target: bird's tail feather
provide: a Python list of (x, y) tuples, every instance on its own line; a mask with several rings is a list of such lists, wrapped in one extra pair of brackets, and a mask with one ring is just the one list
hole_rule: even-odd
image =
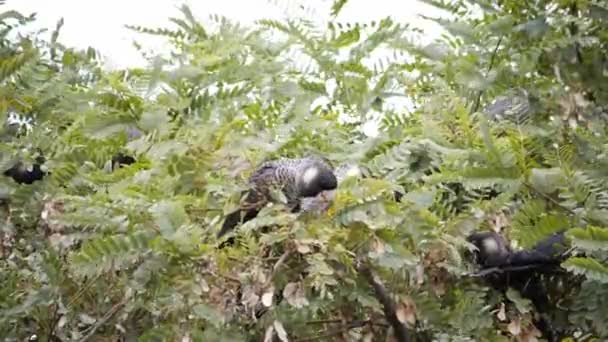
[[(227, 215), (221, 228), (217, 235), (218, 239), (219, 238), (235, 228), (241, 221), (241, 216), (244, 209), (239, 209)], [(258, 208), (251, 208), (246, 210), (242, 222), (246, 222), (256, 217), (259, 212)]]
[(217, 234), (218, 239), (236, 227), (241, 220), (241, 210), (237, 210), (227, 215), (225, 219), (221, 229), (220, 230)]

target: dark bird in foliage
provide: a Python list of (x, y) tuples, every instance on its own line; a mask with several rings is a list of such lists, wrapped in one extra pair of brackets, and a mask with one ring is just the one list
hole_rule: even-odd
[(530, 119), (530, 115), (538, 108), (538, 99), (530, 95), (526, 90), (517, 88), (518, 89), (510, 89), (502, 95), (495, 98), (493, 102), (484, 109), (486, 116), (491, 120), (500, 122), (505, 120), (520, 124), (524, 123)]
[(305, 158), (293, 159), (283, 158), (263, 163), (249, 178), (250, 189), (244, 192), (244, 198), (238, 210), (231, 213), (225, 218), (223, 225), (216, 237), (220, 237), (232, 230), (241, 222), (245, 222), (256, 217), (260, 210), (269, 202), (273, 200), (271, 194), (272, 189), (281, 190), (286, 199), (288, 207), (294, 212), (300, 211), (300, 199), (308, 197), (313, 197), (324, 191), (336, 189), (337, 185), (337, 179), (330, 165), (319, 158), (310, 156)]
[(558, 264), (563, 258), (563, 254), (566, 250), (565, 245), (565, 237), (563, 233), (555, 233), (537, 243), (533, 248), (516, 251), (511, 250), (510, 246), (500, 234), (493, 232), (477, 232), (470, 235), (467, 240), (476, 246), (475, 259), (476, 263), (484, 267), (506, 267), (529, 266), (536, 266), (552, 264)]
[[(128, 165), (134, 164), (137, 160), (133, 157), (120, 152), (119, 152), (113, 156), (111, 162), (111, 169), (114, 170), (121, 167)], [(129, 127), (124, 130), (127, 136), (127, 141), (132, 141), (139, 138), (143, 136), (143, 132), (135, 127)]]
[(474, 261), (483, 267), (492, 267), (506, 264), (512, 252), (510, 247), (501, 235), (492, 231), (486, 231), (482, 232), (477, 232), (472, 234), (467, 237), (468, 242), (472, 243), (478, 249), (473, 252)]
[(563, 298), (563, 292), (578, 286), (580, 280), (568, 276), (560, 267), (560, 263), (567, 257), (564, 233), (555, 233), (542, 240), (530, 249), (515, 251), (511, 250), (508, 242), (499, 234), (492, 232), (477, 232), (469, 236), (468, 240), (476, 246), (478, 250), (475, 254), (475, 261), (483, 270), (478, 274), (494, 289), (504, 293), (510, 288), (516, 289), (525, 298), (529, 299), (534, 305), (540, 314), (535, 318), (534, 323), (543, 333), (543, 337), (550, 341), (560, 341), (563, 334), (558, 325), (553, 324), (555, 318), (551, 313), (562, 311), (558, 304), (558, 298)]
[(45, 158), (42, 156), (38, 156), (32, 166), (30, 170), (20, 161), (10, 168), (4, 171), (3, 175), (11, 178), (19, 184), (31, 184), (36, 181), (43, 179), (46, 174), (46, 172), (41, 169), (42, 164), (45, 162)]
[(112, 159), (112, 170), (121, 167), (125, 165), (130, 165), (135, 163), (136, 161), (133, 157), (126, 155), (122, 154), (124, 153), (118, 152)]

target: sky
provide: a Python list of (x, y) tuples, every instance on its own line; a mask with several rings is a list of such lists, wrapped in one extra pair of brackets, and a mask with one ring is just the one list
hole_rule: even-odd
[[(174, 17), (182, 18), (179, 8), (184, 4), (189, 6), (194, 16), (204, 23), (213, 14), (218, 14), (237, 21), (244, 25), (249, 25), (260, 19), (282, 19), (286, 17), (302, 16), (323, 25), (328, 19), (333, 0), (219, 0), (213, 1), (191, 0), (7, 0), (1, 11), (13, 9), (27, 15), (35, 12), (37, 20), (31, 29), (46, 28), (52, 32), (60, 18), (64, 18), (64, 24), (60, 32), (59, 41), (67, 46), (82, 48), (93, 47), (102, 54), (107, 69), (145, 66), (146, 62), (132, 44), (135, 39), (146, 50), (167, 51), (167, 43), (157, 37), (138, 33), (128, 29), (124, 25), (141, 26), (149, 28), (172, 27), (167, 18)], [(397, 22), (408, 23), (425, 31), (425, 35), (420, 38), (428, 42), (442, 33), (436, 24), (420, 18), (419, 13), (433, 18), (441, 15), (439, 11), (418, 0), (349, 0), (335, 20), (344, 23), (366, 22), (377, 21), (389, 16)], [(378, 134), (378, 125), (379, 113), (372, 113), (372, 119), (364, 125), (363, 130), (367, 135), (374, 136)], [(411, 100), (393, 97), (387, 100), (387, 105), (394, 109), (402, 109), (411, 107)], [(383, 57), (381, 51), (376, 57)]]
[[(304, 14), (308, 18), (314, 18), (320, 21), (326, 20), (333, 0), (224, 0), (218, 1), (180, 0), (15, 0), (7, 0), (3, 10), (14, 9), (26, 15), (37, 12), (36, 27), (44, 27), (52, 30), (60, 18), (64, 17), (64, 25), (61, 31), (60, 41), (66, 45), (84, 48), (92, 46), (103, 54), (110, 68), (117, 67), (142, 66), (144, 61), (132, 43), (134, 39), (148, 48), (163, 49), (163, 45), (154, 37), (139, 34), (123, 27), (127, 24), (148, 27), (157, 27), (168, 26), (168, 17), (181, 17), (178, 8), (184, 3), (190, 6), (194, 15), (204, 21), (212, 14), (219, 14), (246, 24), (250, 24), (259, 19), (279, 19), (289, 16)], [(428, 31), (428, 39), (438, 35), (440, 30), (430, 23), (419, 18), (418, 13), (433, 16), (437, 15), (437, 11), (418, 0), (349, 0), (337, 19), (344, 22), (368, 22), (372, 20), (379, 20), (387, 16), (392, 16), (394, 20), (411, 23)], [(306, 4), (302, 9), (300, 4)]]

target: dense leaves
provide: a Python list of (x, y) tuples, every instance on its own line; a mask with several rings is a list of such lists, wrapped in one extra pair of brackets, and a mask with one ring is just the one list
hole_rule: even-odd
[[(429, 45), (420, 45), (413, 37), (420, 30), (387, 18), (375, 23), (343, 23), (335, 19), (349, 1), (334, 2), (328, 27), (318, 27), (304, 18), (260, 21), (248, 28), (214, 15), (205, 25), (185, 6), (171, 28), (129, 27), (143, 34), (153, 34), (168, 40), (172, 50), (150, 58), (148, 68), (104, 71), (93, 48), (81, 51), (61, 45), (58, 24), (48, 42), (38, 33), (15, 36), (14, 32), (34, 19), (11, 11), (0, 15), (0, 112), (7, 123), (0, 133), (2, 171), (20, 161), (28, 168), (42, 155), (45, 177), (31, 184), (18, 184), (8, 177), (1, 179), (0, 280), (0, 335), (11, 341), (30, 339), (63, 341), (108, 340), (176, 341), (263, 340), (383, 340), (390, 335), (401, 341), (522, 340), (569, 338), (585, 340), (608, 338), (605, 301), (608, 283), (608, 165), (606, 132), (608, 101), (608, 6), (600, 1), (424, 1), (445, 11), (443, 18), (434, 18), (447, 32)], [(334, 166), (356, 162), (364, 175), (342, 178), (328, 211), (291, 213), (280, 202), (262, 209), (256, 218), (238, 228), (233, 245), (219, 249), (216, 235), (226, 214), (236, 208), (249, 176), (261, 162), (279, 157), (299, 157), (310, 153), (325, 156)], [(468, 256), (467, 234), (479, 230), (498, 230), (517, 247), (526, 249), (556, 232), (565, 231), (573, 252), (556, 273), (533, 275), (535, 288), (500, 288), (480, 277)], [(388, 106), (393, 96), (412, 99), (412, 110)], [(120, 153), (133, 157), (130, 164), (116, 167), (114, 157)], [(378, 122), (378, 136), (363, 134), (370, 121)], [(377, 58), (379, 50), (391, 57)]]

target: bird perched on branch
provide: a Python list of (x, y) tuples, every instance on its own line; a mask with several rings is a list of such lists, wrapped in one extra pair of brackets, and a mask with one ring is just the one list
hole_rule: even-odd
[(507, 91), (498, 97), (483, 110), (488, 119), (499, 122), (506, 120), (519, 124), (521, 124), (529, 120), (531, 115), (538, 109), (538, 99), (530, 94), (525, 89), (515, 88)]
[(563, 254), (566, 250), (565, 243), (565, 237), (563, 232), (553, 234), (540, 241), (530, 249), (526, 249), (515, 251), (512, 250), (508, 242), (497, 232), (476, 232), (468, 236), (467, 240), (476, 246), (478, 250), (474, 254), (476, 262), (484, 267), (498, 267), (521, 266), (557, 264), (563, 260)]
[(223, 225), (217, 236), (219, 238), (235, 228), (241, 221), (245, 222), (256, 217), (260, 210), (269, 202), (274, 201), (272, 194), (273, 189), (280, 190), (285, 197), (287, 206), (294, 212), (300, 210), (300, 199), (308, 197), (314, 197), (323, 191), (332, 190), (337, 187), (337, 180), (330, 165), (318, 157), (310, 156), (296, 159), (283, 158), (263, 163), (249, 178), (250, 189), (245, 192), (240, 207), (225, 218)]

